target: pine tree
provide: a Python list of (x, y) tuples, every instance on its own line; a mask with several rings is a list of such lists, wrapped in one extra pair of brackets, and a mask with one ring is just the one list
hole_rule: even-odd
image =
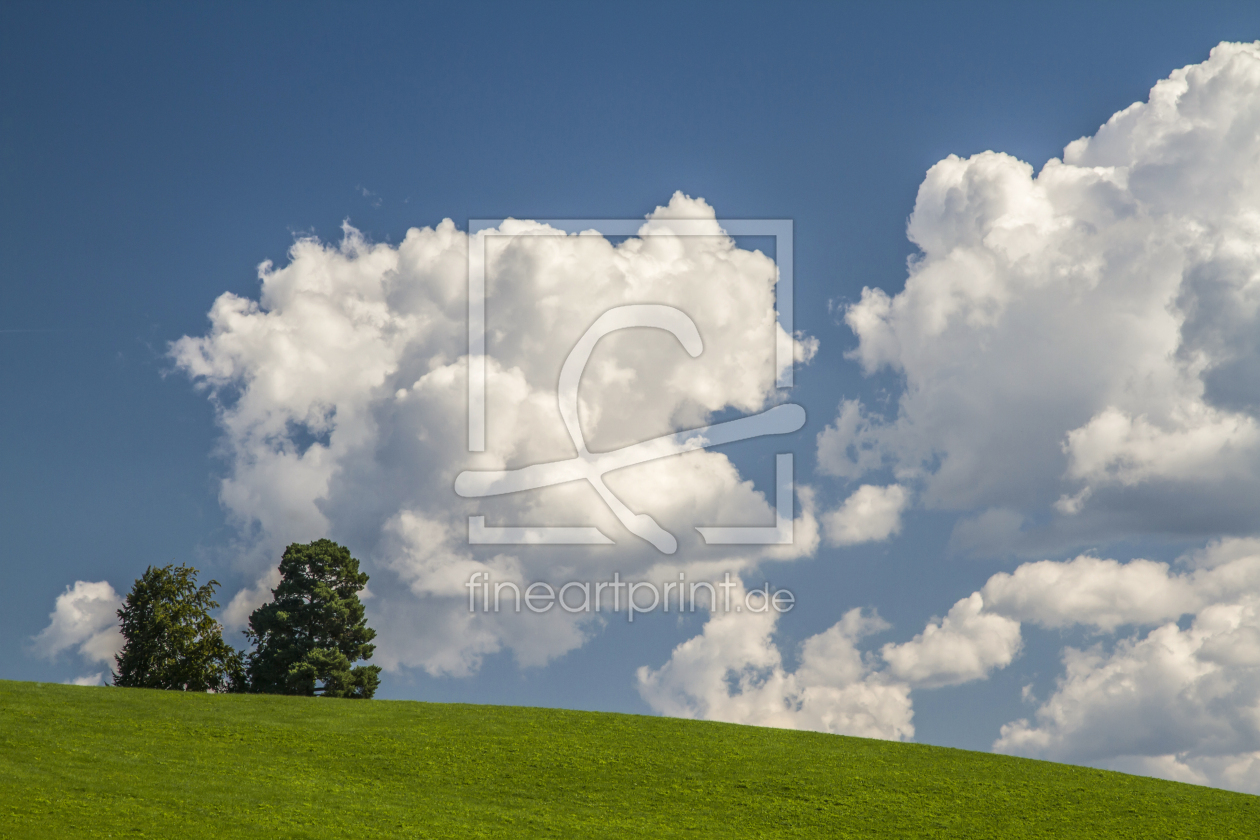
[(118, 613), (125, 645), (115, 658), (118, 670), (112, 677), (115, 686), (198, 691), (229, 691), (242, 689), (244, 677), (242, 655), (223, 640), (221, 627), (208, 613), (219, 606), (213, 597), (219, 582), (213, 580), (198, 588), (196, 581), (197, 570), (193, 567), (168, 565), (158, 568), (150, 566), (136, 582)]
[(366, 699), (371, 698), (379, 684), (379, 666), (353, 665), (354, 661), (371, 659), (375, 632), (366, 625), (364, 607), (357, 596), (369, 579), (347, 549), (325, 538), (309, 544), (291, 544), (285, 551), (280, 565), (281, 583), (273, 592), (273, 600), (252, 613), (247, 634), (256, 647), (249, 658), (248, 671), (251, 692)]

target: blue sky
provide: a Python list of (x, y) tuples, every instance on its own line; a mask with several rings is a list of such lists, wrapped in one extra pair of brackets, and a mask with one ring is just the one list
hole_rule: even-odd
[[(820, 469), (817, 440), (846, 399), (895, 415), (906, 376), (886, 366), (865, 375), (845, 315), (869, 286), (896, 295), (907, 282), (907, 222), (928, 169), (947, 157), (1002, 151), (1039, 169), (1181, 67), (1205, 62), (1216, 43), (1260, 38), (1260, 14), (1249, 4), (933, 4), (591, 7), (557, 4), (449, 9), (377, 4), (168, 7), (155, 4), (9, 4), (0, 14), (0, 253), (4, 254), (0, 299), (0, 529), (9, 555), (0, 601), (0, 678), (64, 681), (97, 669), (70, 649), (46, 657), (29, 641), (48, 625), (55, 601), (76, 581), (106, 581), (122, 593), (149, 563), (190, 562), (223, 583), (222, 602), (257, 581), (258, 527), (239, 528), (219, 498), (231, 461), (212, 403), (169, 352), (172, 341), (209, 334), (208, 311), (223, 292), (257, 300), (259, 262), (284, 266), (298, 236), (338, 243), (346, 221), (371, 242), (401, 244), (409, 228), (474, 218), (642, 218), (681, 190), (729, 218), (792, 218), (795, 232), (796, 328), (819, 342), (816, 356), (798, 369), (792, 399), (806, 407), (810, 421), (791, 441), (799, 481), (816, 488), (819, 521), (862, 484), (913, 487), (898, 533), (853, 545), (828, 543), (790, 563), (769, 563), (776, 584), (799, 592), (798, 605), (773, 631), (788, 673), (801, 662), (800, 644), (827, 631), (851, 608), (874, 608), (892, 628), (862, 649), (909, 640), (996, 574), (1039, 559), (1067, 560), (1088, 549), (1101, 558), (1171, 561), (1218, 538), (1251, 536), (1226, 505), (1211, 504), (1167, 528), (1144, 521), (1138, 508), (1187, 510), (1174, 488), (1116, 500), (1104, 525), (962, 551), (957, 522), (1003, 506), (944, 501), (930, 478), (897, 478), (906, 440), (887, 438), (883, 469), (865, 477)], [(405, 667), (385, 674), (383, 697), (685, 713), (637, 687), (637, 668), (663, 669), (677, 645), (702, 632), (703, 618), (652, 617), (631, 627), (615, 619), (542, 667), (521, 667), (508, 646), (490, 652), (464, 677)], [(915, 740), (989, 750), (1005, 723), (1028, 717), (1055, 692), (1064, 647), (1121, 644), (1080, 623), (1024, 630), (1019, 657), (979, 678), (912, 692)], [(1161, 759), (1199, 746), (1141, 757), (1072, 753), (1067, 735), (1055, 757), (1254, 789), (1258, 772)], [(774, 445), (729, 449), (738, 473), (764, 491), (772, 487)], [(362, 557), (379, 549), (354, 522), (332, 531)], [(1028, 534), (1056, 514), (1016, 496)], [(1133, 633), (1144, 639), (1152, 623), (1119, 623)], [(1210, 404), (1237, 408), (1208, 385)], [(1229, 486), (1245, 496), (1249, 474)]]

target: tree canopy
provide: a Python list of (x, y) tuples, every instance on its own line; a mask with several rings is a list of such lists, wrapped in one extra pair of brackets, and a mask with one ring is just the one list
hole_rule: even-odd
[(373, 656), (375, 631), (366, 625), (364, 607), (358, 596), (368, 581), (368, 575), (359, 570), (359, 563), (346, 548), (324, 538), (308, 544), (292, 544), (285, 550), (280, 566), (281, 582), (273, 591), (273, 600), (251, 613), (247, 635), (256, 646), (248, 661), (249, 689), (254, 692), (370, 699), (379, 685), (379, 667), (352, 664)]
[(197, 569), (191, 567), (168, 565), (160, 568), (150, 566), (135, 583), (118, 614), (125, 643), (123, 649), (115, 658), (118, 670), (112, 677), (115, 686), (169, 689), (189, 691), (228, 691), (241, 689), (244, 678), (242, 656), (222, 639), (222, 627), (208, 613), (219, 606), (213, 596), (219, 584), (213, 580), (199, 588), (196, 582)]

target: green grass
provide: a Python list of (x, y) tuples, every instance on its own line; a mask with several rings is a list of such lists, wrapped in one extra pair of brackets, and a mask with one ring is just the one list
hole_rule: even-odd
[(929, 746), (663, 718), (512, 707), (194, 694), (0, 681), (0, 838), (152, 837), (169, 838), (477, 838), (481, 837), (754, 838), (840, 837), (859, 838), (1260, 838), (1260, 797), (1077, 767)]

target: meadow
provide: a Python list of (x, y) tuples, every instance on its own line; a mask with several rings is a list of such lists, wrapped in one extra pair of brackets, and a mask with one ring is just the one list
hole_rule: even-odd
[(677, 719), (531, 708), (249, 695), (220, 695), (0, 681), (0, 838), (152, 837), (157, 838), (946, 838), (1260, 838), (1260, 797), (1086, 768), (923, 745)]

